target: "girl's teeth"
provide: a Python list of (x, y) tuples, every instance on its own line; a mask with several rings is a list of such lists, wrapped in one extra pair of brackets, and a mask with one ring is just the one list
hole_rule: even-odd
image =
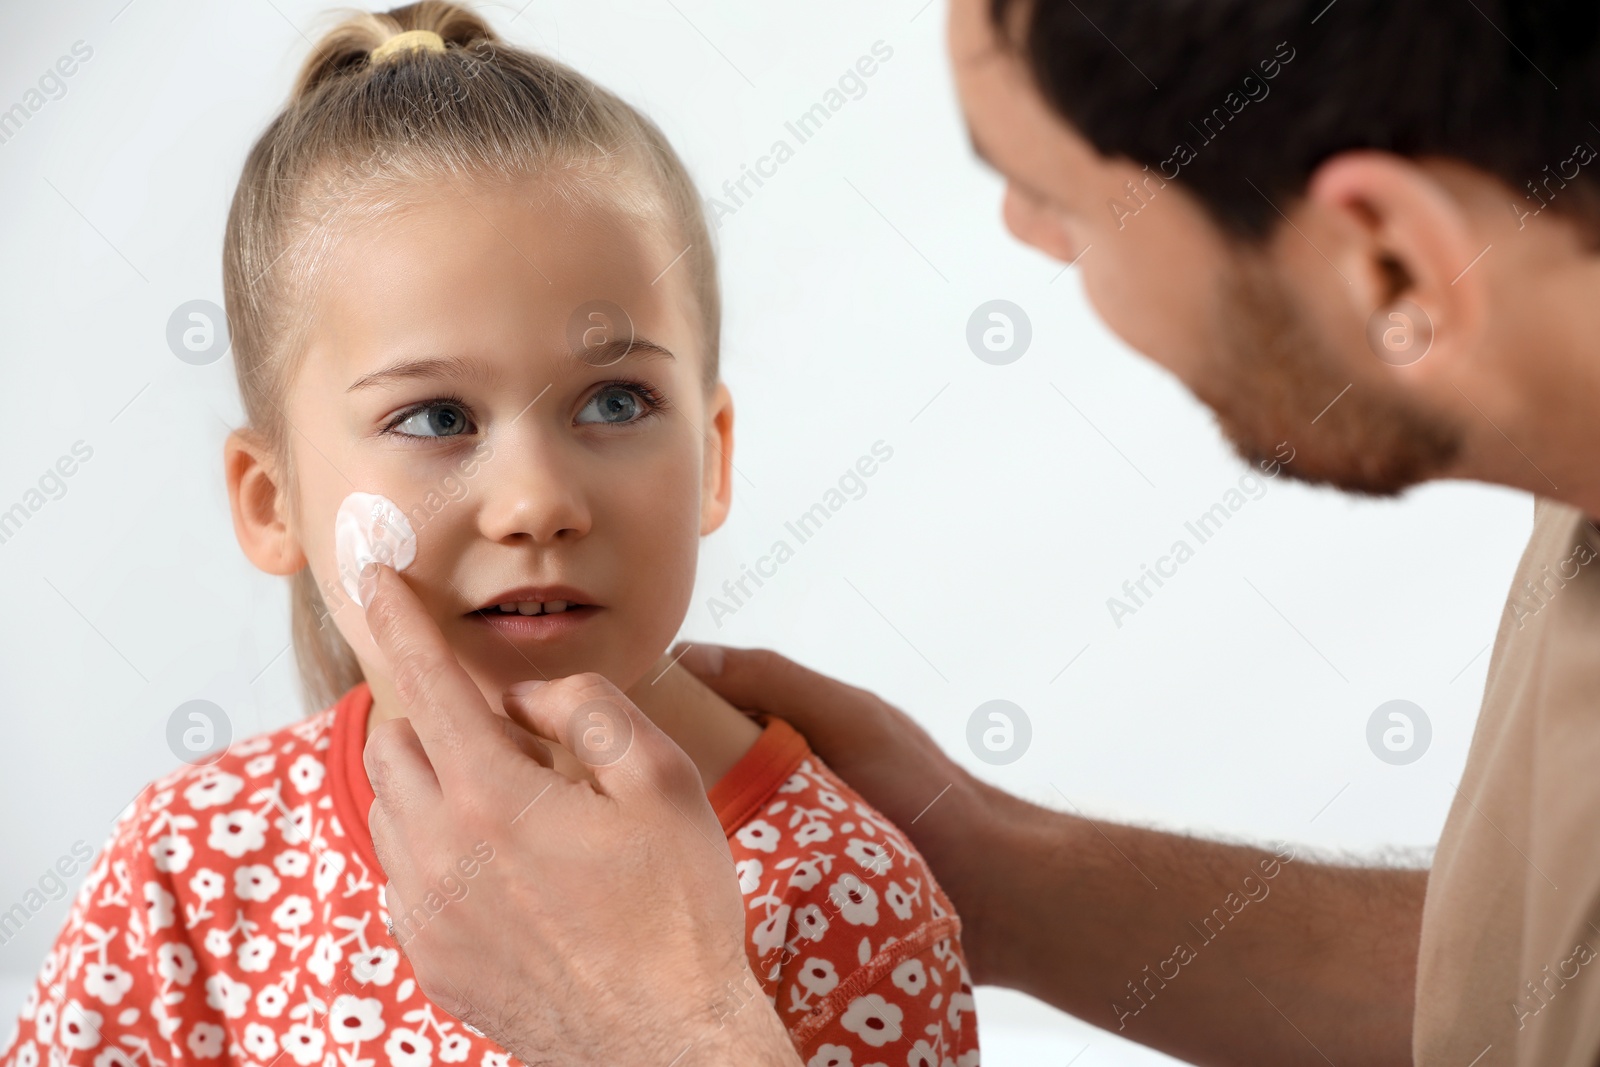
[(507, 614), (518, 614), (526, 616), (564, 612), (574, 605), (569, 602), (557, 600), (543, 603), (535, 601), (506, 603), (498, 605), (499, 612)]

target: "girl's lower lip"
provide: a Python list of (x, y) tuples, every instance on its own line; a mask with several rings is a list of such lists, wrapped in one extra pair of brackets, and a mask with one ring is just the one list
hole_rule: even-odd
[(494, 629), (509, 638), (540, 641), (559, 639), (572, 633), (595, 615), (599, 609), (591, 605), (569, 608), (562, 612), (533, 615), (509, 614), (491, 610), (470, 613), (467, 618)]

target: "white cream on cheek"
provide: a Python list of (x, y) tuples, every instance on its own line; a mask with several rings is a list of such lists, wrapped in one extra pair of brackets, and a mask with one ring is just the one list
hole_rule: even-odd
[(416, 536), (404, 513), (391, 501), (382, 495), (354, 491), (344, 499), (337, 512), (334, 525), (336, 560), (341, 584), (348, 596), (359, 606), (363, 606), (359, 594), (359, 574), (369, 561), (392, 566), (398, 573), (414, 562), (416, 551)]

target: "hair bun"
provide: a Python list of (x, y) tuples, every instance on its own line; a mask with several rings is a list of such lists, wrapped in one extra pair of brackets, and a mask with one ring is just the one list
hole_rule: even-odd
[(397, 34), (385, 41), (369, 53), (369, 62), (375, 65), (408, 51), (417, 50), (443, 53), (447, 47), (442, 37), (432, 30), (408, 30)]
[(497, 42), (500, 37), (476, 12), (448, 0), (420, 0), (383, 12), (357, 12), (346, 17), (322, 36), (301, 68), (292, 91), (290, 100), (300, 100), (328, 81), (357, 70), (375, 68), (404, 58), (414, 51), (443, 52), (448, 44), (466, 48), (480, 41)]

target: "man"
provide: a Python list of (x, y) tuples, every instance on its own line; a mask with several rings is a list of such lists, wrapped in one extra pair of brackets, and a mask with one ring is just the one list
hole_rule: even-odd
[[(975, 981), (1020, 989), (1107, 1028), (1198, 1063), (1587, 1064), (1600, 1060), (1600, 612), (1600, 530), (1600, 356), (1600, 200), (1594, 178), (1600, 116), (1600, 9), (1576, 3), (1199, 0), (1158, 6), (1119, 0), (952, 0), (948, 45), (973, 146), (1006, 179), (1005, 222), (1020, 239), (1081, 268), (1091, 301), (1113, 329), (1207, 401), (1238, 451), (1253, 462), (1291, 454), (1290, 476), (1383, 496), (1431, 478), (1469, 478), (1527, 489), (1539, 497), (1534, 530), (1495, 644), (1478, 731), (1431, 872), (1336, 867), (1198, 839), (1090, 822), (1030, 805), (974, 781), (897, 709), (769, 654), (693, 648), (683, 662), (731, 702), (789, 717), (830, 764), (913, 836), (961, 911)], [(368, 613), (377, 640), (404, 668), (413, 726), (376, 735), (367, 750), (385, 870), (403, 895), (429, 862), (489, 826), (509, 839), (502, 892), (474, 895), (409, 947), (423, 984), (531, 1063), (797, 1063), (762, 998), (720, 1029), (706, 1006), (747, 979), (732, 879), (661, 858), (696, 854), (692, 835), (716, 829), (692, 765), (639, 715), (629, 758), (595, 772), (602, 787), (562, 786), (540, 819), (510, 826), (509, 796), (555, 779), (515, 751), (480, 696), (421, 625), (404, 584), (385, 569)], [(602, 681), (587, 676), (542, 685), (513, 712), (529, 729), (562, 742), (570, 710), (599, 693), (633, 708)], [(1272, 878), (1272, 905), (1184, 960), (1193, 927), (1253, 873)], [(426, 815), (406, 803), (405, 783), (432, 762), (489, 769), (439, 778), (454, 784)], [(622, 916), (669, 934), (635, 939)], [(606, 856), (603, 889), (594, 885), (595, 854)]]

